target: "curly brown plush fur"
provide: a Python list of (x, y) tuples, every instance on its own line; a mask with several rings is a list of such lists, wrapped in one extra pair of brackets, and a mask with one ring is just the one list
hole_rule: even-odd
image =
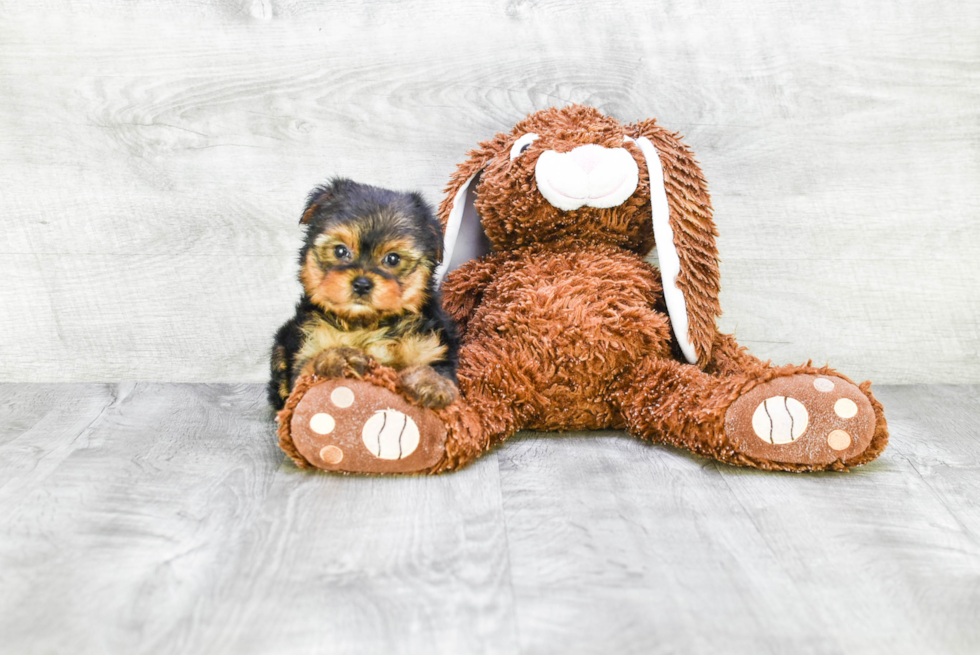
[[(649, 175), (638, 145), (624, 141), (624, 137), (651, 139), (665, 161), (664, 181), (681, 267), (678, 285), (694, 307), (691, 334), (702, 365), (707, 363), (717, 315), (721, 314), (718, 296), (720, 285), (712, 210), (706, 184), (693, 154), (676, 135), (658, 126), (653, 119), (626, 126), (590, 107), (574, 105), (563, 109), (551, 109), (532, 114), (509, 131), (480, 144), (455, 171), (438, 213), (445, 227), (457, 191), (471, 176), (480, 173), (476, 204), (484, 231), (492, 243), (494, 252), (520, 252), (523, 247), (535, 245), (552, 250), (574, 247), (586, 250), (603, 243), (646, 256), (655, 245), (651, 220)], [(545, 201), (538, 190), (533, 169), (539, 155), (546, 149), (562, 153), (589, 143), (611, 148), (624, 148), (639, 161), (639, 182), (634, 193), (621, 205), (602, 209), (587, 207), (564, 213)], [(542, 135), (517, 159), (511, 162), (506, 154), (515, 139), (530, 132)]]
[[(465, 401), (478, 410), (492, 442), (498, 442), (520, 429), (549, 430), (624, 428), (636, 436), (675, 445), (731, 464), (792, 471), (840, 469), (870, 461), (884, 449), (888, 434), (882, 410), (865, 383), (859, 390), (832, 369), (807, 366), (774, 367), (751, 356), (728, 336), (717, 333), (719, 279), (712, 209), (703, 176), (689, 149), (652, 119), (625, 126), (591, 108), (576, 106), (539, 112), (478, 146), (452, 177), (439, 215), (445, 226), (465, 184), (476, 176), (474, 205), (493, 252), (449, 272), (443, 287), (445, 308), (457, 320), (462, 339), (458, 377)], [(635, 192), (616, 207), (561, 210), (544, 198), (539, 187), (538, 159), (546, 152), (569, 153), (589, 143), (608, 149), (625, 149), (636, 160), (639, 171)], [(805, 406), (810, 429), (802, 435), (824, 451), (819, 457), (783, 456), (783, 444), (755, 444), (752, 439), (776, 438), (771, 434), (750, 434), (746, 418), (739, 427), (725, 427), (726, 414), (736, 401), (754, 388), (790, 376), (770, 394), (783, 400), (793, 436), (803, 422), (785, 399), (805, 398), (814, 385), (831, 387), (829, 399), (845, 391), (867, 397), (850, 425), (839, 410), (835, 416), (824, 407)], [(675, 283), (686, 299), (689, 340), (696, 354), (697, 366), (680, 362), (658, 271), (641, 258), (654, 247), (649, 166), (636, 142), (646, 136), (659, 154), (680, 270)], [(850, 429), (848, 445), (835, 454), (825, 442), (832, 427)], [(515, 159), (510, 149), (528, 132), (538, 135)]]

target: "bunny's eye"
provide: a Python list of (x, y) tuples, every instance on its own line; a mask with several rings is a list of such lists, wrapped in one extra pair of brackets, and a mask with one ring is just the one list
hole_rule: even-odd
[(510, 160), (514, 160), (526, 151), (530, 147), (531, 143), (539, 138), (539, 135), (532, 133), (528, 133), (521, 136), (513, 145), (510, 152)]

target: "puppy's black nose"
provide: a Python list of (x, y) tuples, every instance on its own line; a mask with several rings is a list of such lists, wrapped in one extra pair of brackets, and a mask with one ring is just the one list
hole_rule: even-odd
[(373, 288), (373, 282), (365, 276), (359, 276), (353, 280), (351, 286), (354, 293), (359, 296), (363, 296), (369, 294)]

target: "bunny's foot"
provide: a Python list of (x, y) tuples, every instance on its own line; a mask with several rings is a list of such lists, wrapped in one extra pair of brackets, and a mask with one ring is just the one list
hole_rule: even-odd
[[(313, 375), (301, 376), (277, 418), (279, 445), (300, 468), (317, 468), (329, 471), (367, 474), (438, 473), (464, 466), (484, 452), (488, 445), (478, 417), (456, 394), (455, 389), (447, 390), (422, 375), (399, 376), (394, 370), (371, 363), (362, 377), (332, 377), (324, 379)], [(428, 398), (437, 391), (441, 393), (438, 398)]]
[(752, 387), (734, 401), (726, 412), (724, 425), (726, 438), (739, 453), (758, 463), (786, 464), (801, 470), (841, 469), (873, 459), (884, 445), (875, 452), (870, 452), (877, 425), (876, 402), (867, 390), (835, 375), (799, 374), (777, 377)]

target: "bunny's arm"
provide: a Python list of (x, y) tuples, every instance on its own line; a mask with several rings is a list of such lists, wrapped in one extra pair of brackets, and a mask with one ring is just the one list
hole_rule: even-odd
[(495, 253), (467, 262), (447, 275), (442, 286), (443, 308), (456, 323), (460, 337), (465, 335), (468, 323), (482, 301), (484, 292), (498, 274), (500, 265), (507, 259)]

